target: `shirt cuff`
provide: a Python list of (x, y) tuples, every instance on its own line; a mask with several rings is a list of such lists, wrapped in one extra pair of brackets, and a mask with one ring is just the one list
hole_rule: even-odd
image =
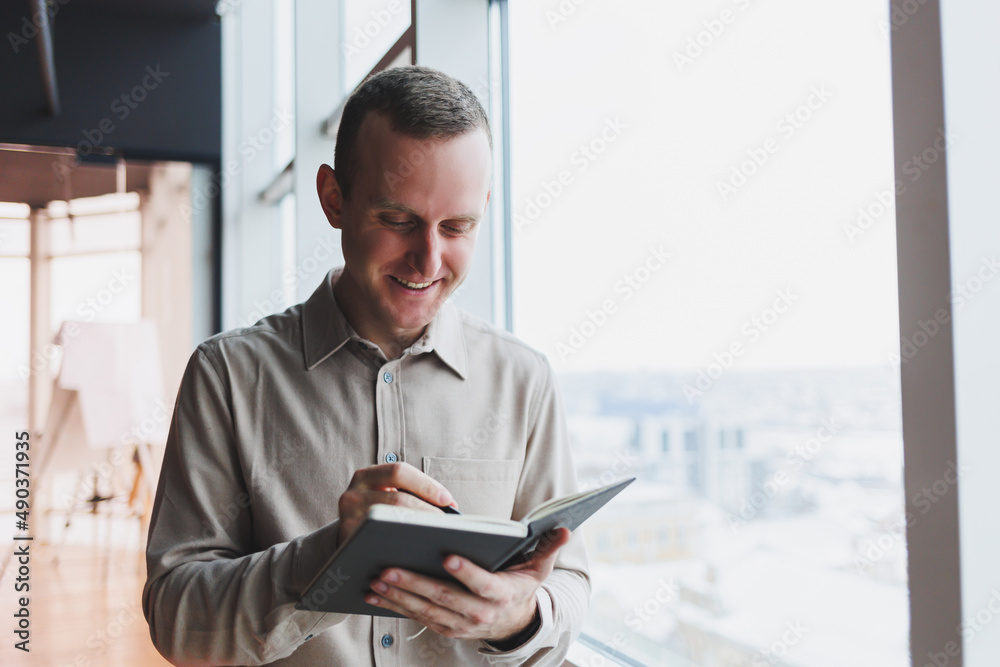
[(478, 653), (496, 658), (502, 658), (501, 662), (511, 662), (515, 664), (519, 664), (542, 648), (550, 644), (549, 639), (553, 626), (552, 602), (547, 591), (540, 586), (536, 592), (536, 605), (539, 622), (533, 634), (520, 645), (509, 650), (505, 651), (484, 640), (480, 641), (481, 645)]

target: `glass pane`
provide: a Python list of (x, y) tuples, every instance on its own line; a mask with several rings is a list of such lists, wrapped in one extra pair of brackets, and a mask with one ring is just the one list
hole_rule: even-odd
[[(28, 428), (28, 380), (32, 371), (32, 365), (29, 358), (30, 312), (29, 304), (30, 264), (26, 258), (0, 258), (0, 308), (8, 315), (0, 332), (0, 428), (10, 438)], [(15, 489), (15, 468), (11, 465), (0, 471), (0, 491), (4, 500), (0, 506), (7, 512), (12, 513), (14, 509)], [(47, 359), (41, 358), (34, 367), (35, 372), (47, 363)], [(12, 444), (9, 451), (14, 452)]]
[(29, 301), (30, 263), (26, 258), (0, 258), (0, 280), (2, 300), (0, 306), (11, 316), (0, 330), (0, 385), (4, 399), (1, 410), (6, 424), (14, 428), (12, 420), (18, 421), (22, 430), (27, 423), (27, 374), (25, 370), (28, 366), (30, 313)]
[(340, 51), (344, 55), (346, 91), (353, 90), (382, 58), (411, 24), (411, 6), (409, 0), (350, 0), (344, 3), (344, 21)]
[[(294, 29), (294, 0), (278, 0), (274, 3), (275, 23), (275, 48), (274, 87), (277, 108), (295, 114), (294, 75), (294, 46), (295, 42)], [(273, 167), (280, 171), (293, 159), (295, 151), (295, 123), (288, 123), (286, 127), (275, 132), (274, 159)]]
[(124, 323), (137, 321), (141, 316), (141, 254), (136, 251), (57, 258), (51, 262), (51, 322), (55, 334), (63, 321), (108, 322)]
[(137, 211), (121, 213), (80, 216), (73, 219), (63, 218), (54, 219), (49, 222), (51, 249), (53, 256), (70, 254), (116, 250), (137, 249), (141, 246), (141, 214)]
[(28, 220), (0, 219), (0, 256), (21, 256), (26, 257), (30, 251), (30, 224)]
[(697, 3), (622, 2), (550, 7), (511, 3), (512, 188), (514, 332), (547, 354), (560, 375), (579, 476), (586, 487), (634, 474), (640, 480), (585, 525), (595, 590), (586, 632), (649, 665), (908, 665), (908, 617), (898, 368), (890, 354), (898, 348), (889, 50), (884, 3), (874, 0), (839, 5), (735, 0), (713, 9)]

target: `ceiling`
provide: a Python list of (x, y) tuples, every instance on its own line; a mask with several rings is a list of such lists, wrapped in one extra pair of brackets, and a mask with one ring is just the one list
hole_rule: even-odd
[[(136, 16), (165, 17), (200, 20), (214, 20), (216, 16), (216, 7), (219, 0), (74, 0), (74, 3), (97, 10), (105, 11)], [(230, 4), (237, 0), (227, 0)]]
[[(54, 146), (78, 144), (81, 132), (107, 113), (107, 100), (114, 97), (100, 86), (116, 91), (133, 82), (135, 66), (124, 75), (110, 70), (108, 62), (123, 63), (130, 57), (138, 63), (166, 61), (178, 83), (163, 93), (187, 92), (200, 109), (207, 104), (202, 80), (190, 78), (186, 71), (194, 67), (205, 69), (205, 63), (189, 64), (175, 52), (179, 49), (191, 51), (192, 33), (179, 30), (170, 33), (167, 26), (217, 23), (216, 7), (219, 0), (73, 0), (72, 7), (57, 4), (52, 26), (63, 31), (56, 35), (56, 51), (63, 59), (57, 69), (63, 106), (60, 118), (40, 118), (34, 107), (11, 109), (2, 126), (7, 137), (1, 140), (17, 144), (46, 143)], [(79, 162), (69, 149), (21, 146), (22, 150), (9, 150), (16, 145), (0, 143), (0, 202), (26, 203), (33, 207), (45, 207), (50, 201), (110, 194), (117, 190), (117, 170), (114, 164)], [(142, 118), (138, 112), (114, 134), (117, 141), (132, 150), (118, 150), (126, 154), (139, 152), (132, 144), (142, 145), (142, 138), (159, 137), (172, 126), (160, 117)], [(79, 49), (74, 41), (80, 31), (92, 31), (95, 25), (104, 26), (102, 39), (121, 39), (123, 30), (150, 45), (149, 52), (136, 53), (136, 44), (125, 44), (120, 51), (110, 51), (109, 62), (96, 58), (101, 52), (95, 47)], [(12, 59), (10, 64), (22, 68), (22, 80), (12, 81), (10, 87), (25, 89), (29, 81), (38, 88), (4, 100), (1, 106), (12, 107), (17, 100), (24, 106), (29, 97), (34, 105), (41, 101), (41, 74), (35, 61), (37, 57), (33, 44), (29, 58)], [(126, 167), (126, 190), (146, 189), (152, 162), (129, 160)], [(182, 106), (175, 97), (139, 110), (148, 114), (172, 113)], [(18, 16), (31, 11), (30, 0), (15, 0), (5, 4), (5, 12)], [(24, 126), (23, 138), (12, 131), (19, 124)], [(47, 126), (65, 124), (62, 134)], [(159, 44), (149, 36), (167, 34)], [(137, 32), (141, 26), (148, 26), (149, 34)], [(187, 126), (182, 128), (184, 136), (193, 134)], [(107, 24), (102, 23), (101, 16), (107, 16)], [(185, 119), (192, 116), (178, 111)], [(205, 54), (195, 49), (198, 58)], [(89, 57), (94, 61), (80, 64)], [(130, 17), (114, 20), (113, 16)], [(138, 138), (127, 135), (131, 130)]]
[[(63, 154), (13, 151), (0, 148), (0, 201), (26, 203), (34, 208), (44, 207), (51, 201), (102, 195), (116, 192), (117, 180), (117, 171), (114, 165), (76, 164), (73, 158)], [(126, 166), (126, 191), (148, 188), (151, 163), (131, 161)]]

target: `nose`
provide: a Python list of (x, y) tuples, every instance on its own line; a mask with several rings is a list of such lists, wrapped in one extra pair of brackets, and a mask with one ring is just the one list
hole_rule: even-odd
[(432, 279), (436, 277), (442, 265), (441, 251), (442, 252), (440, 239), (436, 229), (432, 226), (423, 226), (412, 234), (412, 241), (408, 253), (407, 261), (424, 279)]

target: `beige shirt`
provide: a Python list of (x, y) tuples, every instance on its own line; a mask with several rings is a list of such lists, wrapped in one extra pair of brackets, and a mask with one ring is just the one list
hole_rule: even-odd
[(583, 623), (590, 591), (584, 547), (578, 533), (561, 551), (555, 569), (537, 594), (541, 619), (539, 631), (519, 648), (502, 653), (483, 641), (447, 639), (429, 630), (410, 640), (422, 627), (411, 620), (294, 610), (295, 601), (337, 547), (337, 505), (355, 470), (381, 462), (406, 461), (445, 484), (463, 512), (518, 519), (543, 501), (576, 491), (564, 417), (548, 360), (515, 338), (446, 304), (418, 342), (392, 361), (353, 331), (336, 304), (331, 287), (339, 274), (334, 270), (307, 301), (264, 319), (252, 327), (218, 335), (199, 345), (185, 370), (171, 427), (150, 526), (143, 608), (155, 647), (177, 665), (381, 666), (558, 665)]

